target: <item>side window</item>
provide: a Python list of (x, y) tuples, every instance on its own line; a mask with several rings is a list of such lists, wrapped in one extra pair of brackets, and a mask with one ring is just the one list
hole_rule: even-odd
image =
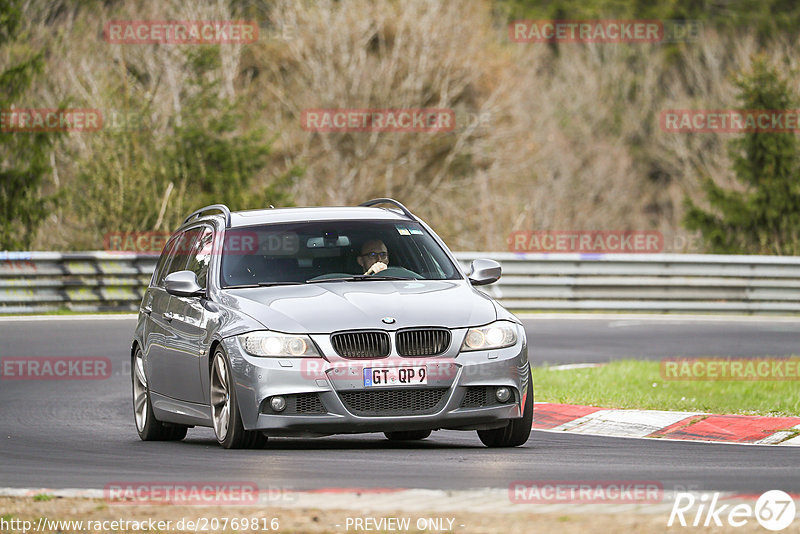
[(185, 270), (194, 245), (199, 238), (202, 228), (194, 228), (183, 232), (174, 237), (172, 241), (166, 246), (170, 249), (169, 255), (162, 270), (159, 272), (159, 276), (156, 285), (163, 287), (165, 277), (174, 272)]
[(174, 254), (174, 250), (177, 240), (176, 236), (169, 241), (162, 252), (155, 269), (152, 281), (153, 286), (163, 286), (163, 280), (166, 275), (166, 269), (170, 262)]
[(194, 245), (187, 264), (186, 269), (192, 271), (196, 274), (200, 286), (205, 289), (207, 284), (208, 270), (212, 259), (213, 231), (207, 227), (202, 227), (202, 233), (198, 240)]

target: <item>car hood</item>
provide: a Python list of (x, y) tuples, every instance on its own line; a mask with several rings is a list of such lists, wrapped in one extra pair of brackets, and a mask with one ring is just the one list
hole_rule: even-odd
[[(497, 316), (492, 300), (463, 281), (360, 281), (356, 282), (331, 282), (303, 285), (226, 290), (225, 304), (233, 307), (262, 323), (271, 330), (295, 333), (327, 333), (340, 330), (375, 328), (394, 329), (417, 326), (439, 326), (454, 328), (481, 325), (494, 321)], [(387, 325), (381, 321), (386, 317), (394, 318), (395, 322)]]

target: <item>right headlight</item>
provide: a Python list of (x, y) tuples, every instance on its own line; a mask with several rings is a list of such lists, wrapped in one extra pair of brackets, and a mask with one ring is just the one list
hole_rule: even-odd
[(264, 357), (320, 357), (315, 345), (307, 335), (295, 335), (269, 331), (258, 331), (237, 336), (241, 346), (249, 355)]
[(474, 328), (470, 328), (467, 333), (461, 348), (462, 352), (470, 351), (496, 349), (512, 346), (516, 343), (518, 338), (517, 331), (517, 325), (508, 321), (497, 321), (486, 326)]

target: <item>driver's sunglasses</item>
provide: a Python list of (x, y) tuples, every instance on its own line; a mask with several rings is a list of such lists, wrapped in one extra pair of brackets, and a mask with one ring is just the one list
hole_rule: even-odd
[(371, 252), (364, 254), (360, 255), (363, 257), (367, 257), (371, 259), (388, 259), (388, 252), (384, 251), (380, 252)]

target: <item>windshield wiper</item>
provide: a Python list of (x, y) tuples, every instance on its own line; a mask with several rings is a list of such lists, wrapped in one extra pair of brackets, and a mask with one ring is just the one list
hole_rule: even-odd
[(308, 280), (306, 283), (312, 284), (313, 283), (334, 282), (357, 281), (369, 281), (374, 280), (387, 281), (409, 281), (415, 279), (408, 277), (385, 276), (375, 275), (356, 275), (348, 277), (328, 278)]
[(225, 286), (223, 289), (230, 289), (253, 288), (264, 287), (279, 286), (296, 285), (300, 285), (304, 282), (288, 281), (279, 281), (277, 282), (263, 282), (255, 284), (246, 284)]

